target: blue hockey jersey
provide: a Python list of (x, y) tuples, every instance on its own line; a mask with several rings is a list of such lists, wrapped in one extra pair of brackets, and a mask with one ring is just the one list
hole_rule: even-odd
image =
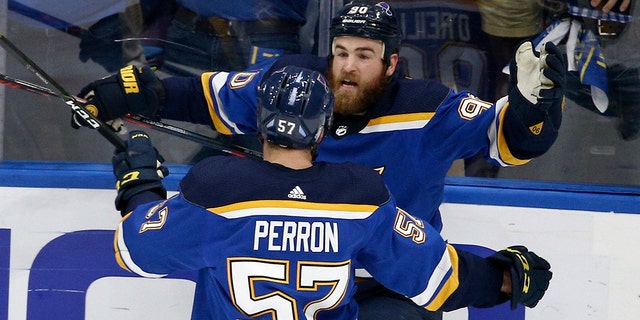
[[(442, 225), (438, 208), (443, 198), (444, 180), (454, 160), (468, 158), (481, 151), (490, 162), (501, 166), (520, 165), (528, 162), (530, 157), (521, 155), (539, 155), (551, 146), (558, 132), (545, 129), (542, 134), (533, 133), (519, 122), (506, 127), (504, 119), (509, 112), (508, 97), (502, 98), (494, 104), (479, 99), (467, 91), (457, 93), (438, 82), (426, 79), (408, 79), (396, 74), (374, 107), (363, 116), (335, 116), (332, 134), (324, 139), (319, 148), (318, 160), (333, 162), (351, 161), (369, 166), (379, 172), (396, 198), (399, 206), (440, 230)], [(254, 71), (238, 72), (206, 72), (199, 78), (170, 78), (162, 80), (168, 97), (162, 114), (163, 118), (213, 125), (218, 132), (225, 134), (251, 134), (257, 132), (256, 110), (257, 106), (257, 89), (262, 79), (272, 70), (288, 65), (295, 65), (323, 72), (327, 71), (327, 59), (309, 55), (282, 56), (273, 64)]]
[(192, 319), (356, 319), (357, 307), (352, 297), (356, 290), (353, 264), (359, 262), (382, 284), (431, 310), (440, 309), (449, 310), (472, 304), (478, 306), (491, 305), (502, 301), (499, 292), (503, 272), (484, 259), (455, 249), (444, 241), (436, 230), (424, 222), (399, 209), (379, 175), (366, 167), (350, 163), (334, 164), (319, 161), (307, 169), (295, 170), (261, 160), (216, 156), (204, 160), (193, 166), (181, 182), (179, 194), (166, 200), (160, 200), (141, 205), (124, 217), (117, 229), (114, 243), (118, 262), (124, 268), (146, 277), (159, 277), (177, 270), (199, 270)]

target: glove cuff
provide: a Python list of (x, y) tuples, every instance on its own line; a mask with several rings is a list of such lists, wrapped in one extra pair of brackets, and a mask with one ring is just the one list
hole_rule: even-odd
[(501, 298), (505, 301), (509, 300), (511, 310), (516, 309), (519, 303), (517, 296), (513, 292), (517, 288), (520, 282), (518, 270), (514, 267), (514, 257), (503, 250), (501, 250), (488, 257), (487, 256), (487, 260), (503, 270), (508, 270), (510, 274), (511, 287), (512, 293), (510, 294), (502, 293)]
[(154, 168), (142, 168), (144, 169), (133, 170), (126, 172), (118, 177), (116, 184), (116, 190), (119, 191), (115, 200), (116, 209), (123, 210), (131, 198), (137, 194), (142, 192), (151, 190), (166, 198), (166, 190), (163, 185), (156, 169)]
[(115, 200), (115, 208), (123, 213), (123, 216), (128, 210), (129, 204), (133, 202), (135, 197), (144, 193), (148, 191), (152, 192), (156, 194), (163, 199), (166, 199), (167, 195), (167, 191), (163, 185), (160, 181), (156, 181), (137, 185), (119, 191)]

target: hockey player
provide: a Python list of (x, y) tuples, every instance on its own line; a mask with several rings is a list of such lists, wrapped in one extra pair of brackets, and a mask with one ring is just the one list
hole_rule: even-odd
[[(503, 166), (524, 164), (547, 151), (556, 139), (562, 116), (566, 63), (559, 49), (550, 42), (541, 52), (535, 52), (528, 41), (517, 49), (511, 68), (512, 79), (509, 95), (492, 104), (478, 99), (468, 92), (457, 93), (437, 81), (405, 78), (398, 65), (402, 34), (394, 11), (386, 2), (353, 1), (340, 10), (331, 23), (332, 54), (328, 57), (305, 55), (286, 55), (260, 69), (242, 72), (207, 72), (198, 77), (175, 77), (159, 80), (149, 68), (138, 69), (127, 67), (115, 75), (95, 81), (81, 90), (79, 96), (88, 99), (100, 120), (109, 121), (128, 113), (211, 125), (222, 134), (252, 134), (258, 131), (256, 116), (258, 86), (274, 71), (288, 65), (295, 65), (319, 71), (326, 75), (336, 97), (332, 130), (318, 147), (320, 151), (317, 160), (335, 162), (351, 161), (369, 166), (380, 173), (401, 207), (440, 231), (443, 226), (438, 208), (442, 201), (446, 174), (455, 160), (467, 158), (480, 152), (491, 162)], [(358, 297), (367, 318), (380, 318), (379, 299), (406, 302), (403, 297), (388, 294), (384, 291)], [(367, 286), (361, 285), (358, 290), (372, 292)]]
[(445, 176), (455, 160), (467, 158), (480, 152), (494, 164), (505, 166), (524, 164), (547, 151), (556, 139), (561, 121), (566, 67), (565, 59), (559, 49), (550, 42), (541, 53), (534, 52), (529, 41), (520, 46), (511, 65), (512, 80), (509, 95), (492, 104), (478, 99), (468, 92), (457, 93), (436, 81), (404, 78), (398, 67), (401, 31), (391, 8), (384, 2), (375, 3), (356, 1), (345, 5), (331, 24), (332, 54), (327, 58), (305, 55), (286, 55), (260, 70), (241, 72), (207, 72), (198, 77), (172, 77), (160, 80), (147, 68), (138, 69), (127, 67), (116, 74), (89, 84), (79, 94), (93, 105), (99, 119), (106, 121), (116, 119), (128, 113), (210, 125), (223, 134), (256, 134), (256, 95), (258, 86), (270, 73), (287, 65), (295, 65), (319, 71), (326, 75), (336, 96), (335, 119), (330, 134), (319, 147), (321, 151), (318, 160), (337, 162), (352, 161), (375, 168), (383, 177), (401, 207), (441, 230), (442, 224), (438, 208), (442, 200)]
[(491, 306), (509, 300), (513, 308), (519, 303), (533, 308), (545, 293), (552, 275), (548, 262), (520, 245), (499, 251), (486, 259), (457, 249), (445, 242), (433, 227), (399, 208), (380, 175), (367, 166), (351, 163), (333, 163), (313, 160), (332, 120), (333, 96), (324, 77), (316, 71), (290, 66), (275, 71), (260, 87), (258, 98), (257, 127), (263, 141), (263, 160), (220, 156), (208, 158), (194, 165), (180, 183), (180, 193), (167, 199), (159, 168), (162, 158), (143, 131), (130, 132), (126, 151), (115, 154), (113, 162), (118, 188), (116, 207), (124, 217), (118, 227), (114, 241), (117, 260), (122, 267), (145, 277), (161, 277), (176, 270), (199, 270), (192, 319), (239, 319), (258, 317), (268, 319), (354, 319), (358, 318), (358, 307), (354, 300), (354, 265), (359, 262), (382, 284), (430, 310), (451, 310), (471, 305), (481, 307)]

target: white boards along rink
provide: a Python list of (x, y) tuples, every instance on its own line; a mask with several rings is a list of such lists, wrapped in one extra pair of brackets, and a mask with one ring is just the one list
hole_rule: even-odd
[[(13, 319), (189, 319), (194, 289), (194, 274), (187, 272), (172, 274), (163, 279), (142, 279), (117, 267), (113, 254), (113, 233), (120, 217), (113, 207), (114, 181), (108, 164), (91, 166), (67, 164), (27, 165), (11, 166), (6, 164), (0, 170), (0, 320)], [(441, 208), (444, 223), (443, 236), (453, 244), (469, 244), (496, 249), (517, 244), (524, 245), (550, 261), (554, 275), (548, 292), (536, 308), (527, 310), (518, 319), (562, 320), (569, 319), (632, 319), (640, 316), (640, 279), (634, 276), (635, 267), (640, 261), (636, 248), (640, 241), (640, 201), (635, 189), (604, 190), (597, 186), (570, 186), (558, 184), (526, 185), (498, 179), (475, 184), (473, 179), (466, 179), (464, 183), (450, 178), (445, 189), (445, 202)], [(188, 168), (172, 167), (172, 174), (166, 181), (170, 190), (176, 191), (177, 182)], [(444, 320), (473, 319), (467, 309), (444, 314)]]

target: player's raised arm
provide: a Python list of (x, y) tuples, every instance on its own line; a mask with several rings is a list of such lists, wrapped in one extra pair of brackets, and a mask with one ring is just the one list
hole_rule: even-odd
[[(255, 125), (256, 93), (265, 70), (222, 72), (205, 72), (199, 76), (191, 77), (175, 76), (161, 79), (148, 67), (139, 68), (129, 65), (114, 74), (95, 81), (84, 87), (77, 96), (87, 101), (91, 112), (101, 121), (109, 121), (120, 118), (128, 114), (140, 115), (154, 120), (169, 119), (213, 126), (219, 132), (225, 134), (233, 134), (256, 133)], [(77, 128), (86, 124), (79, 119), (72, 117), (72, 127)]]
[(540, 156), (549, 149), (557, 137), (562, 118), (562, 110), (564, 106), (564, 98), (567, 67), (566, 59), (558, 47), (550, 42), (543, 45), (539, 53), (534, 49), (530, 41), (520, 44), (510, 65), (510, 85), (506, 110), (499, 116), (502, 130), (508, 147), (512, 155), (517, 159), (526, 160)]

